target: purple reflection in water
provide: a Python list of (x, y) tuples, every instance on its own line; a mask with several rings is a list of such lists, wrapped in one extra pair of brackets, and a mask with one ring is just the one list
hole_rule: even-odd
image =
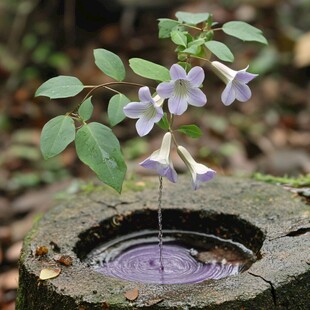
[(161, 270), (158, 252), (158, 244), (140, 244), (129, 249), (119, 255), (113, 260), (95, 268), (99, 272), (110, 276), (132, 281), (136, 281), (146, 283), (171, 284), (197, 283), (209, 279), (218, 279), (239, 273), (239, 264), (235, 265), (231, 264), (224, 264), (217, 262), (205, 264), (197, 261), (194, 257), (190, 255), (189, 250), (183, 247), (176, 245), (164, 245), (163, 250), (163, 259), (164, 271)]

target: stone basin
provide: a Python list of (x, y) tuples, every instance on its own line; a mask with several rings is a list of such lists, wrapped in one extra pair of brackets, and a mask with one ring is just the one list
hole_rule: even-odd
[[(83, 260), (90, 251), (102, 242), (119, 235), (147, 228), (157, 229), (157, 206), (158, 178), (143, 179), (136, 183), (132, 181), (126, 184), (122, 195), (118, 195), (103, 185), (82, 191), (63, 200), (36, 222), (24, 241), (20, 262), (20, 276), (17, 303), (17, 310), (47, 310), (144, 309), (219, 309), (223, 310), (246, 309), (309, 309), (310, 299), (310, 236), (309, 207), (291, 193), (277, 186), (246, 179), (227, 177), (218, 177), (213, 181), (203, 185), (198, 191), (191, 191), (189, 177), (181, 178), (176, 185), (164, 181), (163, 209), (163, 225), (165, 229), (194, 230), (212, 234), (222, 238), (242, 243), (256, 254), (259, 259), (243, 273), (218, 280), (209, 280), (196, 284), (174, 284), (170, 285), (146, 284), (113, 278), (98, 273), (87, 266)], [(60, 274), (53, 279), (39, 280), (40, 270), (53, 266), (61, 268)], [(56, 260), (63, 255), (72, 258), (72, 264), (61, 264)], [(128, 300), (124, 294), (134, 289), (139, 293), (136, 299)], [(48, 248), (48, 254), (38, 255), (36, 249), (44, 246)]]

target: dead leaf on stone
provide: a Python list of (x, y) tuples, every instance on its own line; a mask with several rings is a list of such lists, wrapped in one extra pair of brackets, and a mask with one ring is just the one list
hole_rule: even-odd
[(146, 305), (149, 306), (155, 305), (161, 302), (162, 300), (163, 302), (163, 298), (156, 298), (158, 299), (153, 299), (146, 302)]
[(139, 291), (137, 287), (133, 288), (135, 289), (129, 290), (123, 295), (128, 299), (128, 300), (133, 301), (137, 299), (139, 295)]
[(45, 246), (39, 246), (36, 248), (35, 255), (38, 256), (42, 256), (48, 253), (48, 248)]
[(40, 280), (46, 280), (51, 279), (56, 277), (60, 274), (61, 270), (61, 269), (56, 267), (54, 268), (46, 268), (42, 269), (39, 276)]
[(52, 258), (56, 261), (63, 265), (67, 266), (71, 266), (73, 261), (72, 257), (68, 255), (56, 255)]

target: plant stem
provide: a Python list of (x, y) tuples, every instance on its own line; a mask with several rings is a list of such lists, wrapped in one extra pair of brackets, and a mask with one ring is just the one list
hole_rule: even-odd
[(123, 82), (117, 81), (119, 82), (110, 82), (97, 85), (86, 85), (85, 84), (84, 89), (88, 88), (92, 88), (91, 89), (86, 95), (83, 99), (75, 108), (71, 113), (77, 113), (78, 110), (83, 102), (96, 90), (100, 88), (105, 88), (109, 90), (117, 93), (119, 94), (121, 93), (117, 91), (109, 87), (109, 86), (116, 85), (126, 85), (140, 87), (146, 86), (138, 83), (127, 82)]
[(186, 24), (180, 24), (183, 26), (197, 30), (202, 31), (203, 31), (203, 29), (192, 25)]

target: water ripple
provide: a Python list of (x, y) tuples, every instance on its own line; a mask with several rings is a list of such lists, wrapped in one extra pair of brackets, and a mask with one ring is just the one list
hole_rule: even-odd
[(197, 283), (209, 279), (218, 279), (239, 273), (239, 264), (226, 264), (219, 262), (203, 263), (198, 261), (190, 254), (189, 250), (181, 246), (166, 244), (163, 248), (163, 260), (164, 270), (160, 271), (160, 264), (158, 252), (158, 244), (141, 244), (132, 247), (119, 255), (111, 261), (106, 262), (102, 265), (95, 268), (97, 271), (110, 276), (132, 281), (136, 281), (145, 283), (168, 284), (191, 283)]

